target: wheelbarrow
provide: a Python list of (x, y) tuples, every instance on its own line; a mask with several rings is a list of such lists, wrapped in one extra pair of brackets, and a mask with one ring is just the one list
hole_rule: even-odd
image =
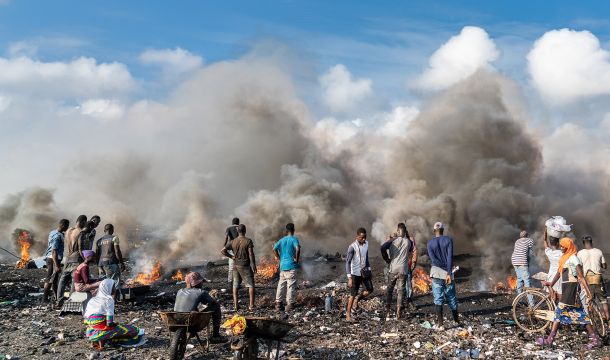
[[(212, 316), (212, 312), (160, 312), (161, 317), (168, 329), (172, 333), (169, 350), (170, 356), (170, 360), (180, 360), (184, 358), (188, 339), (194, 336), (196, 337), (203, 351), (207, 351), (209, 347), (209, 326)], [(206, 328), (206, 333), (205, 342), (199, 337), (198, 333)]]
[(234, 352), (234, 360), (251, 359), (258, 359), (258, 339), (262, 340), (267, 346), (266, 358), (271, 358), (272, 352), (272, 345), (276, 341), (275, 352), (275, 359), (279, 359), (279, 352), (282, 340), (294, 326), (293, 324), (280, 320), (270, 318), (258, 317), (246, 317), (246, 329), (243, 337), (235, 339), (231, 342), (231, 347)]

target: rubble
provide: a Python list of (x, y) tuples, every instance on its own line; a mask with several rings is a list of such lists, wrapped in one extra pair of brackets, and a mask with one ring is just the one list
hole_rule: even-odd
[[(600, 350), (586, 351), (587, 335), (582, 331), (574, 331), (569, 338), (558, 336), (555, 348), (544, 350), (533, 345), (536, 335), (522, 332), (515, 326), (511, 316), (511, 305), (514, 294), (504, 292), (476, 291), (477, 280), (456, 276), (463, 324), (460, 328), (453, 323), (449, 310), (445, 307), (445, 330), (436, 330), (434, 310), (430, 294), (417, 294), (414, 299), (418, 309), (398, 321), (394, 318), (386, 319), (382, 276), (374, 275), (374, 294), (360, 302), (355, 324), (346, 324), (344, 310), (347, 293), (342, 266), (332, 269), (332, 262), (316, 262), (319, 277), (299, 278), (299, 288), (296, 307), (288, 313), (278, 313), (274, 310), (275, 288), (272, 280), (262, 283), (257, 292), (257, 309), (252, 313), (239, 314), (281, 318), (296, 326), (285, 338), (279, 352), (282, 359), (515, 359), (598, 359), (608, 355), (608, 346)], [(77, 313), (59, 317), (59, 312), (41, 304), (40, 298), (27, 295), (39, 293), (45, 273), (45, 269), (15, 269), (13, 264), (0, 265), (0, 334), (0, 359), (139, 359), (166, 359), (170, 336), (158, 313), (172, 308), (176, 291), (183, 286), (170, 278), (177, 273), (169, 270), (168, 276), (150, 284), (150, 290), (133, 301), (117, 303), (117, 321), (136, 324), (146, 330), (148, 342), (141, 347), (115, 349), (99, 352), (93, 351), (85, 336), (81, 317)], [(204, 284), (222, 305), (223, 322), (234, 316), (231, 291), (226, 289), (226, 266), (216, 265), (197, 268), (211, 282)], [(187, 349), (186, 359), (226, 359), (233, 356), (228, 344), (211, 346), (208, 353), (200, 354), (198, 346)], [(372, 258), (374, 274), (382, 274), (383, 266), (379, 259)], [(332, 290), (336, 290), (329, 312), (325, 308), (325, 299)], [(463, 270), (472, 266), (466, 261), (461, 261), (459, 265)], [(240, 300), (244, 305), (247, 297), (242, 291)], [(300, 286), (306, 279), (312, 287)], [(180, 268), (183, 274), (192, 269)], [(324, 266), (331, 270), (322, 272)], [(196, 339), (189, 344), (196, 345)]]

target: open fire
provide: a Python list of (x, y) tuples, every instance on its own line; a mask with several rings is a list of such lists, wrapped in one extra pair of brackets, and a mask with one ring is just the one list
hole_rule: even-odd
[(512, 292), (517, 289), (516, 288), (517, 284), (517, 278), (511, 275), (507, 277), (506, 282), (500, 281), (495, 285), (494, 290), (496, 292), (502, 292), (507, 291)]
[(257, 264), (257, 277), (268, 281), (272, 279), (279, 271), (279, 265), (278, 261), (271, 259), (265, 259)]
[(32, 239), (30, 233), (24, 230), (20, 232), (18, 239), (18, 243), (20, 247), (20, 254), (21, 258), (15, 267), (19, 269), (25, 269), (30, 259), (30, 254), (29, 250), (32, 243)]
[(431, 284), (432, 282), (430, 276), (426, 273), (424, 269), (418, 267), (413, 271), (412, 276), (412, 286), (416, 293), (422, 294), (426, 294), (430, 292), (431, 288)]
[(171, 278), (172, 280), (177, 281), (184, 281), (184, 276), (181, 270), (178, 270)]
[(160, 261), (156, 261), (151, 271), (147, 273), (140, 272), (133, 278), (127, 281), (128, 284), (132, 284), (149, 285), (161, 279), (161, 265)]

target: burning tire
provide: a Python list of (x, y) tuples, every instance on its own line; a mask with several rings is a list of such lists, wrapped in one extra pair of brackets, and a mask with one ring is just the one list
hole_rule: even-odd
[(173, 334), (171, 341), (169, 350), (170, 354), (170, 360), (179, 360), (183, 359), (185, 354), (187, 342), (187, 328), (178, 328)]

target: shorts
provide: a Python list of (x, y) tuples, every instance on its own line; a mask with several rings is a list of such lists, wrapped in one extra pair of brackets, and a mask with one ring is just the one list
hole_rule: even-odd
[(243, 280), (245, 288), (254, 288), (254, 275), (252, 270), (250, 266), (234, 265), (233, 276), (233, 288), (239, 288)]
[(45, 283), (53, 284), (57, 283), (59, 278), (59, 274), (61, 273), (61, 269), (56, 273), (54, 275), (54, 264), (52, 259), (47, 257), (46, 262), (47, 271), (47, 275), (45, 278)]
[(600, 284), (589, 284), (588, 286), (592, 295), (593, 298), (598, 300), (601, 304), (607, 303), (607, 298), (608, 296), (604, 285), (603, 282)]
[(373, 291), (373, 287), (372, 280), (373, 279), (369, 278), (366, 279), (361, 276), (358, 276), (352, 275), (352, 286), (350, 289), (350, 296), (354, 297), (359, 295), (359, 290), (361, 285), (365, 285), (364, 286), (367, 292), (372, 293)]

